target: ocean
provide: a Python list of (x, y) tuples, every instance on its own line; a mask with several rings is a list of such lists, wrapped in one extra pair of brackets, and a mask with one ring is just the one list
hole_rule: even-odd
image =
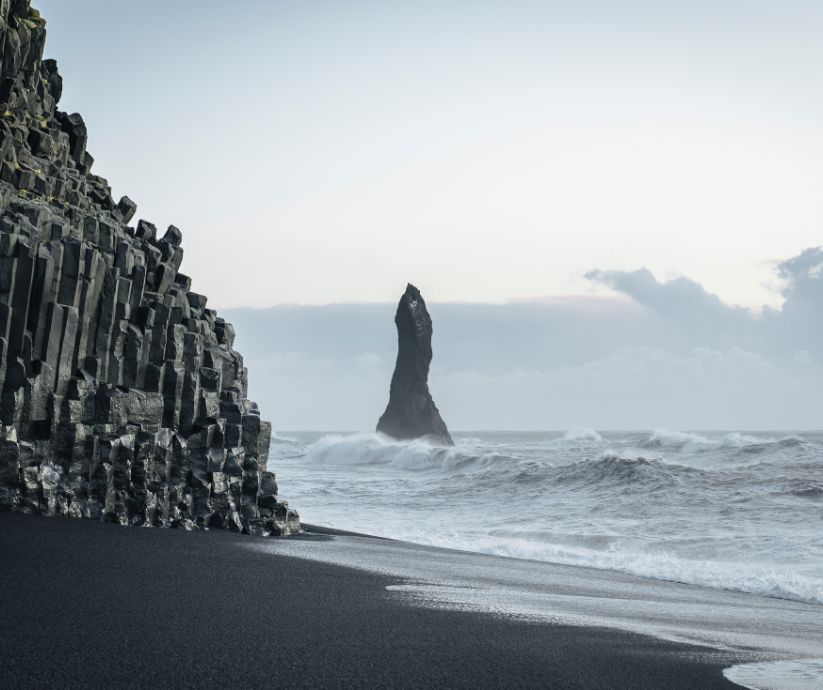
[(272, 440), (269, 467), (277, 473), (281, 496), (299, 511), (303, 522), (460, 550), (625, 572), (646, 577), (823, 605), (823, 432), (685, 432), (677, 431), (599, 432), (585, 428), (563, 432), (485, 432), (455, 433), (455, 448), (436, 447), (421, 441), (398, 442), (375, 433), (278, 433)]

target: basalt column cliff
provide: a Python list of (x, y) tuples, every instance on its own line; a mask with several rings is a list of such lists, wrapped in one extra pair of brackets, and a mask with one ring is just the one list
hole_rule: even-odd
[(87, 131), (81, 116), (57, 110), (63, 84), (54, 60), (42, 60), (46, 23), (26, 0), (0, 0), (0, 389), (0, 508), (138, 524), (192, 528), (219, 527), (256, 534), (283, 534), (299, 529), (298, 516), (277, 500), (275, 475), (265, 471), (271, 427), (262, 420), (256, 404), (246, 399), (247, 375), (241, 356), (233, 348), (234, 330), (206, 306), (206, 297), (190, 291), (191, 279), (179, 272), (183, 254), (180, 231), (172, 226), (159, 238), (153, 224), (141, 220), (130, 227), (137, 206), (126, 197), (115, 203), (106, 180), (92, 173), (93, 157), (86, 151)]
[(429, 438), (447, 445), (454, 445), (450, 434), (433, 401), (427, 383), (432, 354), (431, 339), (433, 330), (432, 323), (420, 291), (414, 286), (409, 284), (399, 303), (395, 318), (398, 334), (398, 352), (395, 370), (391, 382), (389, 403), (378, 423), (377, 430), (397, 439)]

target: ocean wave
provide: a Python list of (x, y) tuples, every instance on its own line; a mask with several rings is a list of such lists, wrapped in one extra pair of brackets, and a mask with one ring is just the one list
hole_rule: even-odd
[(556, 468), (553, 473), (553, 480), (556, 484), (569, 486), (613, 489), (617, 486), (626, 486), (648, 490), (651, 485), (657, 486), (668, 485), (679, 482), (681, 478), (689, 476), (701, 476), (707, 473), (696, 468), (664, 462), (660, 459), (649, 459), (642, 457), (628, 458), (622, 457), (611, 451), (600, 454), (597, 458), (574, 463)]
[(766, 455), (770, 453), (788, 451), (798, 448), (805, 448), (810, 444), (804, 438), (797, 436), (774, 437), (753, 435), (736, 432), (728, 433), (718, 438), (711, 438), (694, 432), (676, 431), (657, 429), (644, 441), (639, 444), (642, 450), (652, 449), (671, 452), (703, 454), (720, 450), (734, 451), (739, 456)]
[(747, 456), (767, 454), (774, 452), (782, 452), (805, 448), (810, 444), (800, 437), (790, 436), (782, 438), (763, 441), (759, 441), (745, 444), (739, 447), (738, 454)]
[(677, 431), (673, 431), (665, 429), (657, 429), (651, 433), (648, 439), (640, 444), (643, 448), (681, 447), (686, 445), (699, 446), (704, 446), (709, 445), (714, 446), (718, 445), (716, 442), (698, 434), (689, 432)]
[(283, 435), (276, 432), (272, 432), (271, 437), (271, 443), (276, 444), (298, 444), (301, 442), (299, 440), (294, 438)]
[[(290, 446), (275, 466), (295, 493), (291, 498), (311, 520), (415, 542), (521, 558), (618, 570), (643, 576), (823, 604), (823, 579), (818, 574), (822, 556), (814, 525), (823, 497), (819, 448), (823, 445), (823, 435), (809, 432), (802, 437), (776, 434), (699, 434), (658, 430), (653, 433), (598, 434), (589, 430), (571, 430), (563, 434), (503, 434), (459, 438), (455, 447), (438, 446), (424, 441), (397, 441), (377, 433), (324, 436), (314, 443)], [(287, 469), (304, 478), (299, 484), (285, 479)], [(640, 447), (644, 439), (654, 443), (659, 450)]]
[(346, 436), (332, 435), (321, 438), (309, 447), (304, 458), (307, 463), (329, 466), (340, 465), (375, 470), (382, 467), (426, 476), (437, 485), (436, 489), (442, 497), (453, 492), (462, 493), (469, 489), (517, 495), (524, 486), (541, 489), (551, 480), (551, 464), (532, 458), (514, 457), (498, 452), (493, 448), (481, 453), (473, 443), (461, 439), (455, 447), (439, 446), (423, 440), (399, 441), (379, 433), (360, 433)]
[(511, 456), (492, 451), (478, 454), (475, 445), (461, 442), (456, 447), (442, 447), (422, 440), (398, 441), (378, 433), (361, 433), (347, 436), (332, 435), (321, 438), (307, 449), (305, 462), (324, 465), (381, 466), (413, 472), (441, 472), (453, 477), (459, 474), (462, 481), (480, 488), (488, 486), (501, 490), (516, 490), (518, 486), (530, 485), (536, 488), (556, 487), (572, 490), (613, 490), (617, 488), (651, 490), (675, 484), (688, 477), (703, 476), (707, 472), (696, 468), (643, 457), (624, 457), (611, 450), (603, 451), (593, 458), (555, 464), (546, 460)]
[(801, 482), (796, 482), (796, 485), (778, 493), (785, 495), (790, 495), (801, 498), (813, 500), (823, 500), (823, 483)]
[(567, 442), (587, 442), (598, 443), (603, 441), (602, 436), (596, 431), (590, 428), (582, 427), (578, 427), (566, 431), (560, 441)]
[(773, 443), (777, 439), (767, 438), (762, 438), (737, 432), (728, 433), (720, 438), (711, 438), (694, 432), (676, 431), (665, 429), (657, 429), (640, 445), (645, 448), (673, 448), (711, 449), (720, 447), (731, 448), (741, 448), (754, 444), (766, 444)]
[(777, 444), (781, 447), (785, 448), (800, 447), (805, 447), (809, 444), (806, 440), (801, 437), (793, 436), (789, 436), (777, 440)]
[[(752, 436), (736, 432), (713, 438), (690, 432), (657, 429), (646, 440), (628, 445), (624, 442), (609, 448), (610, 442), (592, 429), (578, 428), (567, 431), (561, 436), (527, 446), (519, 446), (506, 443), (488, 444), (477, 438), (461, 438), (454, 447), (441, 446), (425, 440), (399, 441), (374, 431), (347, 435), (335, 434), (324, 436), (307, 447), (304, 460), (309, 463), (335, 465), (384, 465), (412, 471), (458, 470), (462, 471), (483, 470), (511, 477), (516, 481), (535, 474), (551, 475), (550, 468), (582, 466), (603, 481), (609, 477), (628, 478), (656, 471), (685, 474), (697, 468), (716, 471), (724, 469), (716, 460), (724, 457), (727, 463), (745, 462), (748, 466), (755, 457), (758, 462), (797, 462), (802, 456), (788, 454), (808, 447), (810, 443), (797, 435), (778, 438)], [(273, 437), (273, 444), (300, 443), (286, 437)], [(593, 452), (598, 454), (595, 460), (582, 459)]]
[[(613, 543), (609, 549), (593, 549), (566, 544), (546, 543), (532, 539), (519, 539), (515, 534), (502, 537), (478, 537), (470, 542), (463, 542), (450, 538), (441, 539), (437, 537), (421, 540), (432, 545), (523, 559), (617, 571), (650, 578), (809, 603), (823, 604), (823, 579), (810, 577), (797, 573), (794, 569), (775, 564), (749, 564), (743, 569), (740, 564), (719, 561), (686, 559), (662, 550), (645, 551)], [(395, 534), (396, 538), (404, 539), (403, 535)]]
[(305, 456), (306, 462), (327, 465), (385, 465), (412, 471), (420, 471), (440, 469), (462, 470), (491, 465), (506, 459), (495, 453), (473, 454), (471, 445), (450, 447), (437, 445), (424, 440), (402, 441), (395, 440), (381, 433), (376, 432), (347, 435), (334, 435), (324, 436), (309, 447)]

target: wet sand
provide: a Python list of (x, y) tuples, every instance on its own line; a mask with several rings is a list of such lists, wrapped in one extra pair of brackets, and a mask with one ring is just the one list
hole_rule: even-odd
[[(722, 677), (722, 668), (748, 657), (606, 628), (561, 625), (467, 611), (443, 610), (415, 605), (386, 588), (404, 584), (402, 578), (276, 553), (278, 547), (255, 548), (264, 541), (217, 531), (189, 533), (0, 513), (0, 687), (29, 688), (339, 688), (343, 687), (416, 688), (738, 688)], [(321, 534), (305, 536), (306, 547), (322, 549), (349, 536)], [(395, 542), (372, 540), (388, 549)]]

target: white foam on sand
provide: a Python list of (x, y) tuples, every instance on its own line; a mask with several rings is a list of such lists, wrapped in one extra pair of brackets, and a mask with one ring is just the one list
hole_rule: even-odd
[[(453, 537), (421, 534), (412, 541), (435, 546), (480, 552), (495, 555), (617, 571), (662, 580), (755, 594), (796, 601), (823, 604), (823, 581), (798, 574), (792, 567), (775, 564), (752, 565), (744, 572), (738, 564), (707, 560), (691, 560), (680, 558), (661, 549), (652, 553), (616, 545), (606, 551), (565, 544), (542, 543), (533, 539), (519, 539), (515, 536), (496, 537), (474, 536), (463, 543)], [(405, 536), (388, 534), (397, 538)]]
[(754, 650), (771, 657), (793, 658), (816, 655), (823, 646), (823, 630), (819, 624), (821, 608), (817, 605), (667, 582), (607, 571), (434, 548), (401, 542), (344, 536), (323, 540), (249, 540), (246, 548), (370, 571), (397, 578), (388, 591), (412, 604), (454, 610), (465, 610), (578, 625), (616, 628), (676, 641), (750, 653)]
[(736, 665), (724, 670), (723, 674), (728, 680), (750, 690), (821, 690), (823, 686), (823, 659), (799, 659)]

